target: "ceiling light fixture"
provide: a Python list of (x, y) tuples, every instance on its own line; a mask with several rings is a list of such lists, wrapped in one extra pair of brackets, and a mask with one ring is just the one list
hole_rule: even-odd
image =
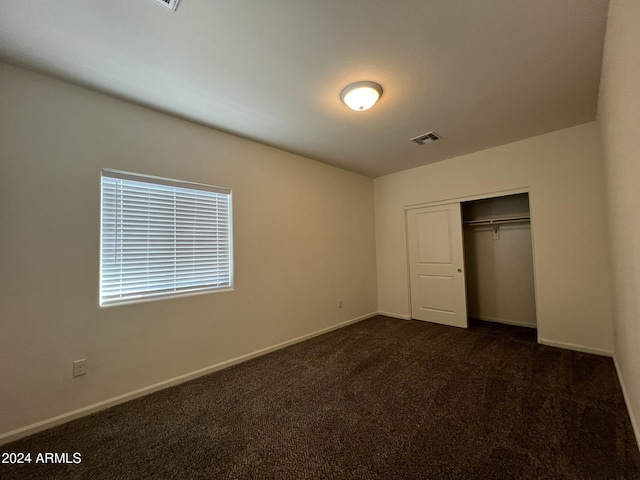
[(342, 90), (340, 97), (343, 102), (351, 109), (357, 111), (363, 111), (372, 107), (382, 95), (382, 88), (379, 84), (369, 81), (361, 81), (349, 85)]

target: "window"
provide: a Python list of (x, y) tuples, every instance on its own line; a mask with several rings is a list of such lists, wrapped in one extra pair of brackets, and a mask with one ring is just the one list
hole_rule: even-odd
[(103, 169), (101, 180), (101, 244), (100, 305), (104, 306), (192, 293), (232, 288), (232, 250), (231, 195), (230, 189)]

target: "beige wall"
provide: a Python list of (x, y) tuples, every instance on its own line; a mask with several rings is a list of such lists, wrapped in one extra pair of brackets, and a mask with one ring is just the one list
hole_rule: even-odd
[(386, 176), (374, 180), (378, 277), (378, 310), (400, 316), (410, 315), (404, 207), (408, 205), (459, 199), (475, 196), (494, 195), (520, 189), (528, 191), (531, 211), (538, 331), (539, 339), (546, 343), (605, 354), (612, 353), (612, 333), (604, 185), (602, 178), (601, 148), (595, 122)]
[[(6, 433), (118, 396), (376, 312), (376, 276), (372, 179), (358, 175), (158, 113), (31, 72), (0, 64), (0, 398), (0, 440), (14, 437)], [(235, 291), (98, 309), (100, 167), (105, 167), (224, 186), (233, 188), (235, 248)], [(73, 359), (88, 358), (89, 375), (73, 379), (71, 373)], [(343, 299), (343, 309), (337, 309), (337, 298)]]
[(613, 275), (613, 299), (615, 326), (615, 357), (636, 435), (640, 443), (640, 430), (637, 425), (640, 414), (640, 217), (639, 213), (640, 197), (640, 1), (611, 1), (609, 12), (598, 111), (598, 121), (602, 133), (609, 206), (611, 237), (611, 251)]

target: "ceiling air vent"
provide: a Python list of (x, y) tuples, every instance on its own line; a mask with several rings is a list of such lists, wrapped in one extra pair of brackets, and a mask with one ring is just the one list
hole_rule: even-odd
[(436, 133), (432, 131), (415, 137), (410, 139), (412, 141), (420, 145), (425, 145), (433, 142), (440, 139), (441, 137)]
[(173, 11), (175, 11), (180, 0), (153, 0), (157, 3), (164, 6), (169, 9)]

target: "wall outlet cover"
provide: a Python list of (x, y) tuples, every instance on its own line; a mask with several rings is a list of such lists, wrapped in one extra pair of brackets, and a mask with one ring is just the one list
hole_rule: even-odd
[(87, 363), (87, 359), (80, 359), (73, 362), (73, 376), (76, 377), (83, 375), (85, 375), (87, 372), (88, 367)]

